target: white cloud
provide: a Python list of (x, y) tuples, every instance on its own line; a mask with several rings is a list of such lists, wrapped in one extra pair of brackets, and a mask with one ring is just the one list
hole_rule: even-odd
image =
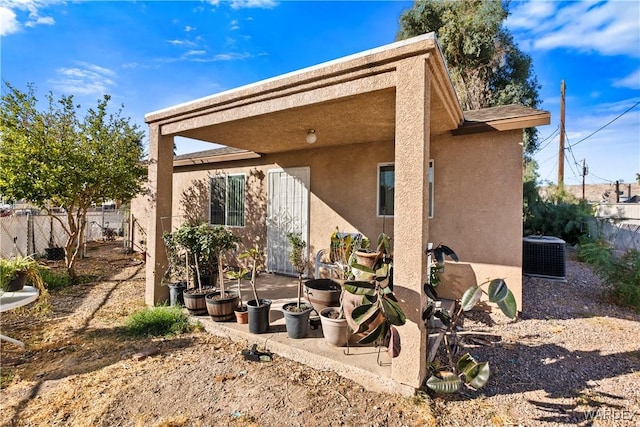
[(53, 25), (55, 24), (55, 20), (51, 17), (38, 17), (36, 18), (28, 21), (25, 25), (26, 27), (30, 27), (30, 28), (34, 27), (38, 25)]
[(204, 50), (191, 50), (184, 53), (185, 58), (186, 57), (191, 56), (200, 56), (206, 54), (206, 51)]
[(3, 36), (14, 33), (18, 31), (20, 27), (20, 25), (16, 18), (16, 14), (10, 9), (6, 7), (0, 7), (0, 36)]
[(637, 90), (640, 89), (640, 68), (639, 68), (627, 76), (619, 80), (613, 82), (611, 86), (617, 87), (633, 89)]
[(237, 20), (232, 20), (230, 23), (230, 30), (238, 30), (240, 27)]
[(63, 93), (73, 95), (103, 95), (108, 93), (111, 88), (117, 86), (113, 79), (116, 75), (115, 71), (96, 65), (83, 62), (78, 62), (76, 67), (63, 67), (56, 70), (57, 75), (54, 79), (50, 80), (51, 85), (57, 90)]
[(196, 27), (194, 27), (187, 25), (184, 30), (185, 32), (189, 32), (197, 30), (196, 29)]
[(640, 2), (609, 1), (600, 3), (586, 2), (532, 2), (514, 2), (511, 15), (506, 22), (507, 27), (514, 31), (523, 33), (523, 44), (541, 50), (550, 50), (558, 48), (566, 48), (609, 55), (625, 55), (633, 57), (640, 57)]
[(275, 7), (278, 3), (273, 0), (231, 0), (230, 4), (231, 8), (235, 9), (248, 8), (262, 8), (269, 9)]
[(250, 54), (246, 52), (242, 53), (235, 52), (232, 52), (228, 53), (224, 53), (218, 54), (213, 56), (213, 61), (223, 61), (238, 60), (242, 60), (251, 57), (251, 54)]
[(167, 40), (167, 43), (171, 44), (175, 46), (187, 46), (191, 47), (197, 45), (193, 42), (188, 40), (172, 39), (174, 40)]
[(59, 0), (0, 0), (0, 35), (7, 35), (19, 31), (22, 26), (30, 28), (40, 25), (54, 25), (55, 21), (52, 16), (40, 16), (40, 10), (52, 4), (63, 3)]

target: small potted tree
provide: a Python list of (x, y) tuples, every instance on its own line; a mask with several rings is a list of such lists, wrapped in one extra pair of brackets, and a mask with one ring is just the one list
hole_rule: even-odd
[(273, 301), (259, 298), (256, 285), (256, 280), (258, 269), (262, 266), (263, 252), (256, 246), (244, 251), (240, 255), (240, 259), (244, 259), (248, 262), (251, 273), (250, 283), (254, 299), (247, 301), (249, 332), (257, 334), (268, 332), (270, 320), (269, 317), (270, 308)]
[(308, 258), (305, 253), (306, 247), (306, 243), (302, 238), (300, 233), (287, 233), (287, 238), (291, 246), (290, 261), (298, 274), (297, 301), (283, 305), (282, 310), (285, 318), (285, 322), (288, 336), (295, 339), (302, 338), (306, 336), (308, 328), (310, 312), (314, 308), (309, 304), (302, 301), (302, 278), (308, 264)]
[(217, 260), (218, 237), (216, 229), (205, 223), (197, 224), (185, 223), (171, 234), (171, 239), (177, 247), (185, 252), (185, 264), (187, 268), (187, 288), (183, 292), (184, 303), (191, 313), (196, 315), (207, 314), (205, 296), (215, 290), (215, 286), (211, 286), (212, 278), (218, 269)]
[(231, 280), (237, 280), (237, 289), (238, 297), (239, 301), (237, 306), (234, 311), (236, 318), (236, 322), (240, 324), (248, 324), (248, 312), (246, 304), (244, 304), (242, 294), (241, 283), (242, 279), (246, 277), (250, 272), (249, 268), (240, 267), (227, 273), (227, 277)]
[(219, 226), (210, 229), (209, 233), (203, 234), (201, 241), (202, 246), (208, 248), (215, 253), (218, 261), (218, 269), (219, 291), (214, 292), (207, 294), (205, 298), (208, 312), (212, 319), (218, 321), (222, 321), (231, 320), (235, 317), (234, 312), (238, 305), (239, 297), (237, 292), (226, 290), (224, 279), (224, 262), (226, 253), (231, 250), (236, 248), (240, 238), (227, 229)]

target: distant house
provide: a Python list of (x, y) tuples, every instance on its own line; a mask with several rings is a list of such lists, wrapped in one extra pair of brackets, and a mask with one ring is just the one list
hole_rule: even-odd
[[(457, 288), (496, 277), (505, 278), (522, 308), (522, 129), (550, 123), (550, 113), (516, 105), (462, 112), (440, 49), (432, 33), (381, 47), (151, 113), (145, 118), (150, 127), (149, 181), (153, 203), (146, 206), (148, 250), (146, 300), (150, 305), (166, 299), (168, 290), (160, 284), (166, 261), (161, 238), (163, 230), (178, 222), (181, 193), (196, 182), (205, 183), (205, 203), (197, 209), (212, 223), (234, 227), (247, 244), (258, 242), (267, 251), (267, 267), (272, 272), (290, 273), (284, 235), (292, 229), (301, 231), (313, 257), (317, 250), (328, 247), (330, 233), (336, 229), (363, 233), (373, 241), (382, 230), (392, 236), (395, 290), (410, 320), (400, 330), (404, 351), (393, 361), (392, 378), (398, 383), (417, 388), (425, 375), (426, 332), (420, 317), (425, 299), (422, 286), (426, 278), (425, 246), (443, 242), (455, 249), (462, 261), (450, 279)], [(173, 142), (176, 135), (220, 144), (227, 147), (173, 158)]]

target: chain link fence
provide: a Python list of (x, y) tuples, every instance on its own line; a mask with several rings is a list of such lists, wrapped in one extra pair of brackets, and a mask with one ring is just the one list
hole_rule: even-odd
[[(56, 214), (57, 219), (49, 216), (36, 213), (27, 213), (25, 214), (0, 217), (0, 258), (9, 258), (13, 256), (24, 256), (45, 257), (48, 248), (59, 247), (64, 247), (67, 240), (67, 235), (59, 219), (66, 224), (66, 213)], [(132, 249), (132, 242), (129, 237), (130, 233), (128, 210), (115, 210), (88, 211), (83, 243), (102, 240), (106, 241), (122, 239), (125, 248)]]
[(635, 203), (628, 203), (624, 204), (602, 204), (596, 205), (596, 214), (594, 219), (590, 225), (590, 231), (592, 235), (603, 238), (609, 242), (615, 250), (625, 252), (631, 249), (640, 250), (640, 204)]

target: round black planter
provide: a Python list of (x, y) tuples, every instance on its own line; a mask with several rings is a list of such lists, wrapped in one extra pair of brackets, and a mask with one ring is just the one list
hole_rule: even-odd
[(170, 290), (170, 306), (184, 306), (184, 301), (183, 292), (186, 288), (186, 281), (179, 281), (181, 282), (172, 283), (168, 285)]
[(62, 260), (65, 258), (65, 252), (64, 248), (58, 247), (52, 247), (50, 248), (45, 248), (46, 259), (51, 261)]
[(27, 276), (26, 273), (21, 273), (19, 272), (13, 279), (8, 282), (6, 291), (8, 292), (12, 292), (19, 291), (23, 289), (25, 285), (27, 280)]
[(260, 299), (259, 302), (255, 300), (252, 300), (247, 303), (249, 327), (249, 332), (255, 334), (266, 333), (269, 328), (269, 315), (271, 303), (271, 300), (264, 299)]

